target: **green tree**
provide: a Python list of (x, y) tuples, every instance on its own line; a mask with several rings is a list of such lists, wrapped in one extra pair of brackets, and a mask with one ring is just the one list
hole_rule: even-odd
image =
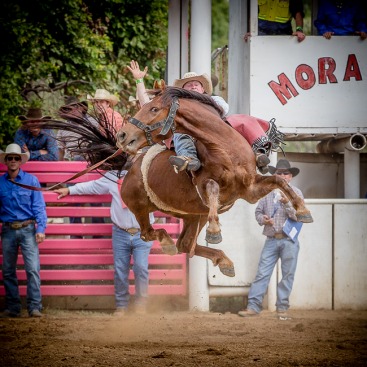
[(218, 48), (221, 48), (228, 45), (229, 20), (229, 0), (212, 0), (212, 51)]
[[(136, 59), (143, 65), (149, 65), (150, 78), (159, 78), (164, 74), (167, 37), (168, 2), (159, 0), (144, 1), (120, 0), (38, 0), (34, 1), (20, 0), (9, 0), (0, 3), (0, 42), (2, 51), (0, 57), (0, 145), (5, 145), (11, 142), (19, 123), (16, 116), (24, 112), (25, 108), (38, 99), (42, 101), (45, 112), (52, 114), (61, 103), (60, 96), (71, 94), (83, 96), (97, 88), (104, 88), (121, 96), (121, 102), (118, 107), (122, 113), (126, 111), (126, 102), (135, 87), (124, 68), (131, 59)], [(58, 96), (54, 100), (50, 96)]]

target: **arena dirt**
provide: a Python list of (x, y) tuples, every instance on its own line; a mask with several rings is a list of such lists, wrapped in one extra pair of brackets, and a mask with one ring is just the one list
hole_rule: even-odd
[(197, 366), (344, 366), (367, 366), (367, 311), (292, 311), (292, 320), (281, 321), (276, 318), (274, 313), (264, 311), (260, 317), (249, 319), (241, 318), (232, 313), (153, 312), (143, 316), (130, 314), (118, 320), (109, 313), (96, 312), (58, 311), (46, 309), (43, 319), (33, 319), (25, 316), (18, 319), (0, 319), (0, 365), (6, 367), (31, 366), (43, 367), (64, 366), (84, 367), (103, 366)]

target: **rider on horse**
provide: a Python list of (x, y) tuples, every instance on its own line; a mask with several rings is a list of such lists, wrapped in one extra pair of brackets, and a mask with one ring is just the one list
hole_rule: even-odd
[[(250, 144), (255, 154), (257, 167), (262, 174), (268, 173), (268, 165), (270, 162), (268, 156), (271, 150), (278, 146), (282, 134), (276, 128), (273, 121), (269, 122), (249, 116), (243, 115), (233, 115), (228, 117), (229, 122)], [(174, 133), (173, 138), (174, 145), (177, 156), (171, 156), (169, 160), (177, 172), (182, 170), (195, 171), (201, 167), (201, 163), (198, 158), (195, 144), (193, 139), (189, 134)], [(208, 94), (223, 110), (225, 117), (229, 110), (229, 105), (222, 97), (218, 96), (212, 95), (212, 83), (210, 78), (205, 74), (199, 75), (194, 72), (189, 72), (184, 75), (182, 79), (175, 79), (174, 86), (204, 94)], [(136, 61), (131, 61), (129, 69), (136, 80), (137, 88), (137, 94), (141, 106), (150, 101), (144, 85), (143, 79), (147, 71), (147, 67), (142, 71)]]

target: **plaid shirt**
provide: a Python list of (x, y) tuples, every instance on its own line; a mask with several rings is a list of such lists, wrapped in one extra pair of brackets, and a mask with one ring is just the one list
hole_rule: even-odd
[[(264, 226), (263, 233), (265, 236), (272, 237), (277, 233), (282, 233), (282, 228), (286, 220), (289, 218), (296, 221), (296, 211), (293, 207), (291, 203), (283, 204), (276, 200), (276, 196), (277, 190), (273, 190), (273, 191), (259, 201), (258, 205), (255, 211), (255, 216), (257, 221), (259, 225)], [(274, 219), (274, 225), (264, 225), (264, 220), (264, 215)], [(302, 193), (299, 189), (295, 187), (290, 185), (297, 195), (303, 199), (304, 198)]]

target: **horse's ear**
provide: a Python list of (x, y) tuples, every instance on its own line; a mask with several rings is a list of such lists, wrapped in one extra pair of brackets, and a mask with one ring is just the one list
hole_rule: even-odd
[(166, 87), (165, 81), (162, 78), (160, 81), (156, 80), (154, 82), (153, 89), (159, 89), (164, 90)]

